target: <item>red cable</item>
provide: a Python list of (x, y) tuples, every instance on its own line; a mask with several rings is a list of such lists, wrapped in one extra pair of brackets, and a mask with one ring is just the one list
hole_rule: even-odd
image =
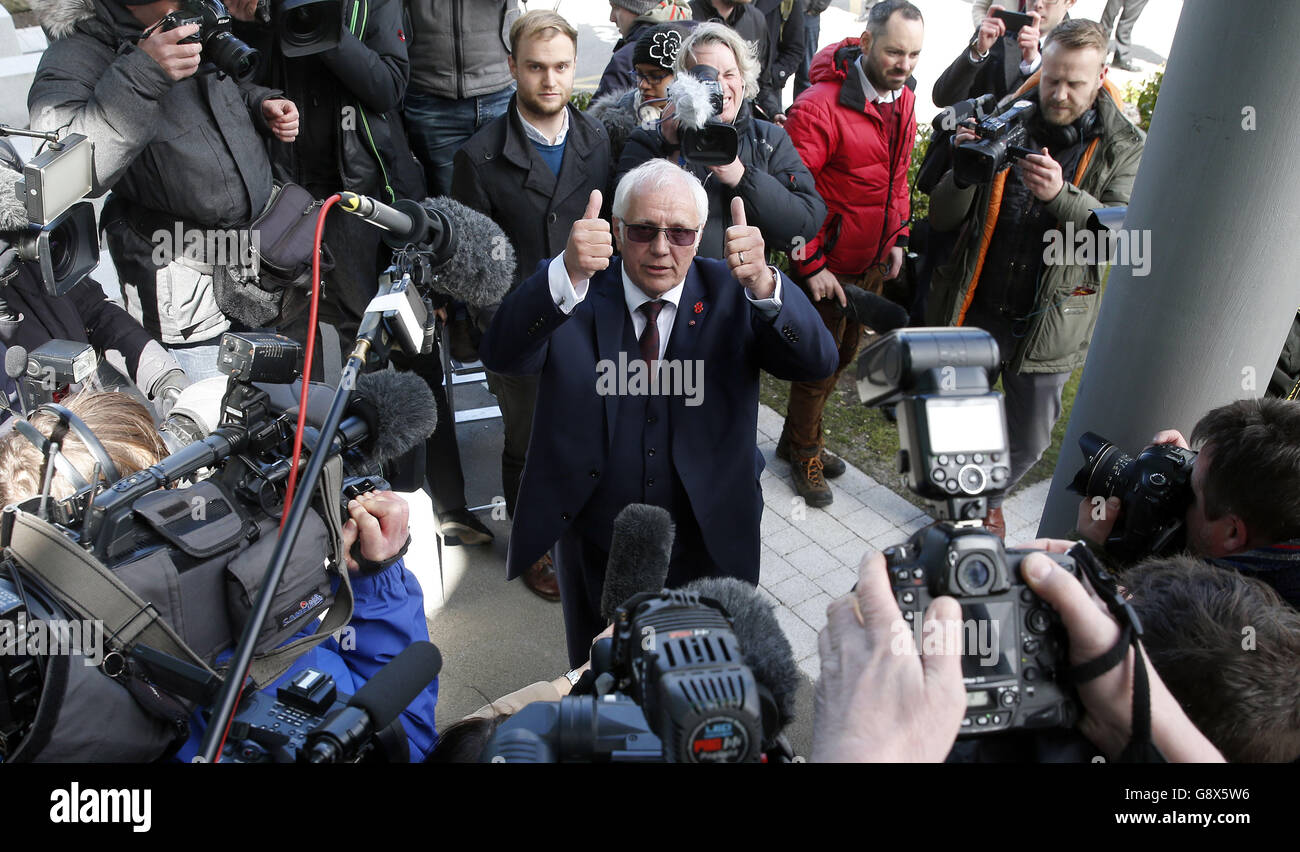
[(316, 225), (312, 272), (312, 294), (310, 306), (308, 330), (305, 347), (304, 370), (291, 466), (285, 494), (280, 526), (282, 530), (289, 513), (294, 495), (308, 408), (309, 382), (314, 352), (317, 327), (318, 308), (321, 283), (320, 262), (323, 232), (327, 211), (340, 200), (340, 195), (336, 194), (325, 200), (319, 213)]
[[(280, 525), (281, 532), (288, 516), (294, 494), (304, 434), (312, 365), (317, 327), (318, 308), (321, 285), (320, 260), (324, 225), (327, 211), (341, 199), (338, 193), (325, 200), (319, 212), (316, 225), (312, 269), (312, 283), (308, 330), (305, 346), (304, 369), (291, 467), (287, 483)], [(219, 762), (234, 718), (232, 714), (222, 735), (215, 762)], [(241, 682), (235, 705), (241, 701), (246, 677)]]

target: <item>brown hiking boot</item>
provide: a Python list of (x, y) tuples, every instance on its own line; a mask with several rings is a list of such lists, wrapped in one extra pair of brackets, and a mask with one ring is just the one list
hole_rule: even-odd
[(833, 494), (824, 477), (823, 464), (817, 448), (808, 448), (808, 454), (796, 454), (791, 461), (791, 476), (796, 493), (802, 498), (807, 506), (821, 508), (830, 505), (833, 501)]
[[(822, 474), (825, 479), (833, 479), (843, 474), (846, 470), (846, 463), (839, 457), (822, 447), (820, 451), (820, 458), (822, 465)], [(788, 439), (783, 435), (778, 442), (774, 455), (781, 460), (793, 463)]]

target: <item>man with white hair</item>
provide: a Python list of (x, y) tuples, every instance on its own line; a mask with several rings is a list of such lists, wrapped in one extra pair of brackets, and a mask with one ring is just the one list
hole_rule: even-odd
[(696, 257), (708, 205), (704, 190), (697, 178), (665, 160), (652, 160), (624, 175), (614, 195), (612, 225), (599, 218), (601, 194), (593, 190), (583, 219), (573, 223), (565, 249), (506, 297), (483, 341), (480, 352), (487, 368), (506, 374), (540, 374), (538, 401), (510, 544), (507, 573), (513, 579), (554, 544), (570, 660), (575, 667), (588, 657), (591, 640), (603, 627), (600, 604), (615, 515), (631, 502), (663, 507), (677, 525), (666, 586), (675, 587), (699, 576), (735, 576), (755, 584), (758, 580), (762, 458), (755, 445), (760, 368), (786, 380), (815, 380), (832, 374), (837, 360), (833, 341), (806, 297), (767, 261), (760, 229), (747, 224), (743, 201), (734, 198), (723, 260)]

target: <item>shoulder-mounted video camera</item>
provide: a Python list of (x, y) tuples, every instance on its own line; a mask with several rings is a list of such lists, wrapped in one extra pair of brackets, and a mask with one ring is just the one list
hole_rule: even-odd
[[(46, 149), (23, 166), (23, 176), (14, 187), (15, 195), (25, 202), (29, 227), (9, 239), (19, 262), (28, 263), (39, 269), (45, 292), (53, 298), (65, 295), (98, 265), (100, 250), (95, 212), (92, 205), (82, 200), (93, 193), (93, 143), (81, 134), (70, 134), (59, 141), (55, 135), (0, 126), (0, 136), (17, 135), (47, 139)], [(0, 279), (5, 278), (5, 270), (0, 267)]]
[(755, 762), (774, 750), (776, 707), (745, 661), (727, 613), (719, 602), (691, 591), (667, 590), (633, 596), (615, 614), (613, 638), (595, 642), (591, 656), (596, 694), (564, 697), (560, 702), (535, 702), (526, 706), (499, 727), (482, 755), (485, 762), (654, 762), (715, 763)]

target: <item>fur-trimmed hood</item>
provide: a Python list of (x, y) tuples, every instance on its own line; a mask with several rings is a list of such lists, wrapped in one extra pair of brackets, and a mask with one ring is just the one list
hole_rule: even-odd
[(33, 6), (42, 27), (51, 39), (64, 38), (72, 33), (79, 22), (96, 17), (97, 13), (94, 0), (34, 0)]
[(20, 172), (13, 170), (4, 159), (0, 157), (0, 233), (25, 229), (29, 222), (24, 201), (18, 197), (15, 184), (22, 176)]

